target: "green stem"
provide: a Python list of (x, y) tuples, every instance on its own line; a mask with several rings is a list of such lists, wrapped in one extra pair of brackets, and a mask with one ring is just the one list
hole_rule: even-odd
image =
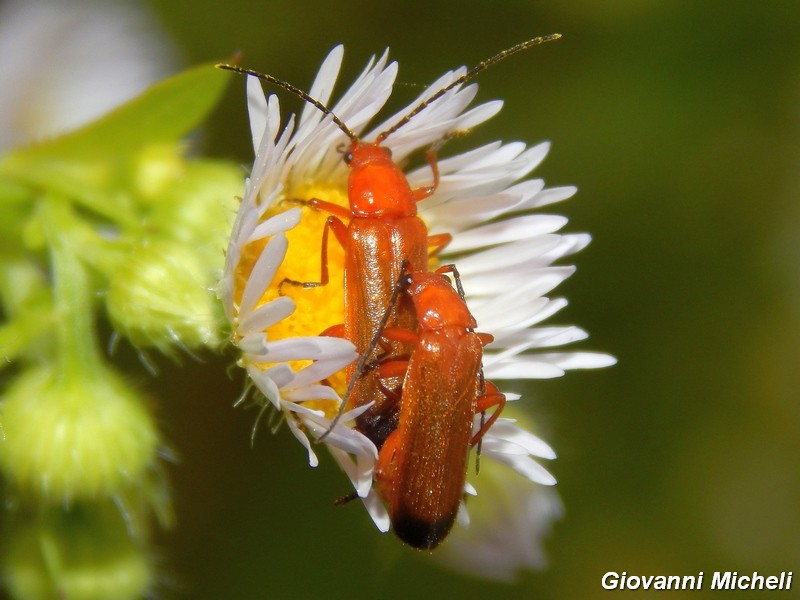
[(85, 267), (79, 258), (70, 233), (75, 224), (71, 208), (67, 202), (57, 198), (49, 197), (43, 202), (42, 211), (44, 230), (50, 249), (54, 291), (54, 301), (57, 318), (56, 329), (57, 345), (61, 376), (65, 378), (85, 378), (86, 374), (95, 373), (102, 361), (96, 343), (89, 277)]

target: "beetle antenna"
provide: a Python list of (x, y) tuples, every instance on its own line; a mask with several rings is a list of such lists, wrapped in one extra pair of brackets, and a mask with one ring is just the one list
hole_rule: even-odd
[(304, 101), (314, 106), (324, 114), (331, 117), (333, 121), (351, 141), (355, 141), (359, 138), (346, 124), (321, 102), (311, 96), (299, 88), (279, 78), (250, 69), (228, 64), (223, 63), (215, 65), (215, 67), (222, 70), (232, 71), (238, 73), (255, 77), (258, 79), (277, 86), (294, 95)]
[(520, 43), (512, 47), (502, 51), (472, 67), (466, 73), (438, 91), (418, 105), (409, 113), (402, 118), (389, 129), (378, 135), (375, 143), (381, 143), (389, 136), (405, 125), (418, 114), (450, 90), (472, 79), (486, 69), (512, 55), (525, 50), (533, 46), (556, 40), (562, 37), (561, 34), (551, 34), (549, 35), (536, 37)]

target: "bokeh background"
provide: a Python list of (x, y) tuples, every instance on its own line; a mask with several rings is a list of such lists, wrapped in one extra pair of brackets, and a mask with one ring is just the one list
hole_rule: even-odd
[[(561, 0), (490, 2), (443, 0), (380, 3), (358, 1), (150, 0), (147, 5), (187, 65), (244, 52), (243, 63), (307, 87), (324, 55), (337, 41), (347, 44), (343, 81), (355, 76), (369, 56), (389, 46), (403, 82), (425, 85), (449, 67), (471, 64), (531, 36), (559, 31), (565, 38), (511, 59), (480, 76), (481, 99), (504, 98), (504, 111), (469, 137), (469, 146), (496, 139), (553, 142), (551, 153), (536, 173), (552, 185), (578, 185), (578, 196), (550, 209), (570, 217), (569, 232), (590, 231), (595, 241), (574, 259), (579, 271), (557, 291), (571, 302), (553, 321), (585, 327), (592, 336), (579, 347), (615, 354), (618, 366), (529, 385), (523, 401), (560, 457), (551, 466), (567, 511), (548, 542), (549, 569), (523, 575), (516, 584), (497, 584), (454, 574), (376, 531), (360, 505), (333, 507), (331, 501), (349, 490), (346, 480), (329, 459), (316, 469), (307, 468), (304, 452), (286, 430), (248, 444), (254, 413), (231, 408), (244, 383), (228, 357), (159, 363), (160, 376), (151, 378), (130, 351), (129, 373), (153, 396), (162, 426), (180, 461), (170, 468), (179, 524), (159, 537), (157, 550), (164, 598), (512, 598), (608, 598), (599, 581), (605, 571), (687, 575), (718, 570), (771, 573), (795, 570), (795, 589), (800, 589), (800, 85), (800, 2), (731, 0)], [(242, 83), (233, 85), (204, 133), (202, 153), (248, 165), (252, 161)], [(690, 593), (692, 598), (767, 595), (704, 590)], [(399, 87), (400, 105), (419, 92)], [(627, 592), (627, 597), (661, 598), (659, 593)]]

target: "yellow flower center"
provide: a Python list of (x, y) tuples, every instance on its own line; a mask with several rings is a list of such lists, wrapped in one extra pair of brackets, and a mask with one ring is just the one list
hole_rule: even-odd
[[(317, 198), (342, 206), (349, 206), (345, 187), (315, 185), (295, 189), (284, 199), (267, 210), (264, 220), (293, 207), (299, 207), (303, 213), (300, 223), (294, 228), (286, 232), (288, 247), (285, 258), (257, 305), (262, 305), (281, 296), (291, 297), (297, 306), (294, 313), (265, 330), (266, 338), (272, 341), (301, 336), (317, 336), (330, 327), (342, 323), (344, 318), (344, 294), (343, 283), (344, 251), (333, 236), (329, 235), (326, 264), (329, 278), (326, 286), (302, 287), (303, 282), (320, 282), (322, 263), (322, 234), (328, 213), (304, 204), (308, 199)], [(268, 240), (258, 240), (243, 247), (235, 275), (234, 299), (239, 303), (246, 283), (256, 262)], [(328, 383), (342, 395), (346, 385), (344, 373), (340, 372), (328, 379)], [(332, 414), (336, 409), (331, 401), (312, 401), (304, 404), (313, 409), (321, 409)], [(311, 362), (306, 360), (289, 362), (290, 366), (297, 371)], [(268, 368), (270, 364), (259, 364), (259, 368)]]
[[(349, 205), (345, 186), (311, 184), (292, 188), (283, 199), (271, 206), (264, 215), (264, 220), (296, 206), (302, 210), (301, 220), (296, 227), (286, 232), (288, 243), (287, 253), (271, 282), (257, 304), (262, 305), (284, 295), (292, 298), (296, 306), (295, 313), (264, 330), (269, 341), (306, 336), (318, 336), (329, 328), (344, 323), (344, 251), (333, 235), (329, 235), (325, 265), (328, 272), (328, 282), (325, 286), (303, 287), (303, 283), (320, 281), (322, 266), (322, 235), (329, 212), (308, 206), (305, 202), (314, 197), (344, 207)], [(235, 272), (234, 297), (237, 304), (241, 301), (241, 297), (254, 265), (269, 240), (263, 239), (249, 244), (242, 249), (239, 263)], [(339, 410), (335, 402), (328, 400), (312, 400), (303, 403), (309, 408), (323, 410), (330, 418)], [(331, 376), (325, 382), (343, 396), (347, 383), (343, 370)], [(291, 368), (298, 370), (310, 364), (310, 360), (289, 362)], [(438, 257), (432, 255), (429, 268), (435, 269), (438, 264)], [(257, 368), (268, 369), (272, 363), (259, 363)]]

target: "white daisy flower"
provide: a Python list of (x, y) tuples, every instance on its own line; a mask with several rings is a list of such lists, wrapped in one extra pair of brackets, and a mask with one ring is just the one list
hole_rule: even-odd
[[(352, 346), (344, 340), (316, 335), (343, 320), (342, 251), (336, 244), (328, 244), (327, 263), (331, 281), (326, 287), (299, 289), (282, 281), (319, 281), (321, 233), (327, 214), (292, 201), (316, 198), (347, 207), (347, 169), (340, 150), (349, 141), (338, 126), (314, 107), (307, 104), (296, 124), (292, 117), (281, 133), (278, 99), (265, 97), (256, 78), (248, 78), (248, 100), (256, 159), (231, 240), (222, 295), (242, 354), (241, 362), (265, 397), (286, 415), (295, 435), (309, 450), (312, 464), (317, 464), (306, 434), (319, 438), (330, 425), (346, 383), (338, 371), (355, 358)], [(567, 223), (564, 217), (539, 214), (518, 214), (571, 197), (573, 187), (545, 189), (541, 179), (523, 180), (544, 158), (549, 148), (547, 142), (528, 149), (523, 143), (495, 143), (438, 162), (441, 180), (435, 193), (418, 204), (419, 214), (432, 233), (453, 233), (453, 240), (439, 258), (444, 263), (455, 253), (469, 305), (481, 329), (496, 336), (484, 356), (485, 374), (491, 380), (559, 377), (567, 369), (604, 367), (615, 362), (609, 355), (584, 352), (535, 352), (586, 338), (580, 328), (539, 325), (567, 303), (544, 296), (574, 272), (574, 267), (554, 264), (588, 245), (589, 235), (557, 233)], [(442, 140), (447, 135), (472, 128), (498, 113), (503, 103), (497, 100), (466, 109), (478, 91), (475, 84), (456, 86), (431, 103), (385, 141), (396, 163)], [(482, 440), (483, 459), (508, 466), (531, 491), (555, 484), (554, 478), (535, 460), (555, 458), (549, 446), (508, 419), (499, 419)], [(349, 411), (324, 440), (353, 482), (380, 530), (388, 529), (386, 511), (370, 486), (376, 447), (352, 427), (353, 411)], [(384, 55), (371, 62), (331, 110), (358, 136), (390, 96), (397, 69)], [(308, 94), (328, 105), (344, 53), (340, 45), (329, 54)], [(447, 72), (411, 104), (362, 137), (373, 140), (417, 106), (466, 72), (464, 68)], [(430, 167), (423, 167), (407, 175), (413, 188), (430, 185)], [(521, 506), (509, 523), (541, 516)], [(532, 565), (525, 557), (509, 557), (514, 564)], [(521, 535), (531, 529), (514, 526)]]

